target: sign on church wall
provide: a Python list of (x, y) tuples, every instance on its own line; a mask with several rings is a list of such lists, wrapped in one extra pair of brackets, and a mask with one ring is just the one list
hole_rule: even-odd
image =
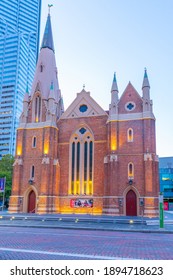
[(93, 207), (93, 199), (71, 199), (70, 202), (70, 206), (73, 208), (88, 207)]

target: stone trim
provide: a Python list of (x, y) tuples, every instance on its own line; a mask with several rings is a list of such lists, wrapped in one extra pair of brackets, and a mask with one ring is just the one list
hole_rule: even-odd
[(59, 159), (54, 159), (53, 161), (53, 165), (55, 165), (56, 167), (56, 165), (60, 166), (59, 161)]
[(58, 129), (55, 122), (47, 121), (46, 122), (42, 122), (34, 123), (36, 122), (28, 123), (23, 123), (19, 124), (19, 128), (18, 126), (17, 130), (24, 129), (40, 129), (48, 127), (50, 127), (54, 128), (58, 130)]
[[(108, 116), (107, 114), (95, 100), (90, 96), (90, 92), (86, 92), (84, 89), (79, 93), (78, 93), (76, 98), (62, 115), (60, 118), (61, 119), (70, 119), (82, 117), (107, 116)], [(88, 108), (86, 112), (80, 112), (79, 109), (80, 105), (84, 105), (83, 104), (87, 105)]]
[(22, 158), (19, 158), (15, 159), (15, 160), (13, 164), (13, 166), (19, 165), (23, 165), (23, 161)]
[(154, 117), (153, 113), (149, 112), (144, 112), (146, 113), (141, 112), (143, 113), (138, 113), (116, 114), (110, 115), (107, 122), (109, 122), (118, 121), (116, 122), (125, 121), (138, 120), (151, 119), (155, 120), (155, 115)]
[(116, 161), (117, 163), (118, 160), (118, 156), (115, 154), (111, 154), (110, 157), (110, 162)]
[(150, 153), (145, 153), (144, 156), (144, 161), (148, 161), (146, 160), (152, 161), (153, 159), (152, 158), (152, 154)]
[(50, 161), (49, 157), (45, 156), (42, 160), (42, 164), (49, 164), (50, 162)]
[(103, 213), (107, 213), (108, 211), (108, 213), (110, 212), (113, 213), (111, 212), (115, 213), (119, 213), (119, 209), (111, 208), (103, 208)]
[(159, 213), (159, 210), (145, 210), (144, 208), (144, 215), (145, 213), (150, 214), (154, 214)]

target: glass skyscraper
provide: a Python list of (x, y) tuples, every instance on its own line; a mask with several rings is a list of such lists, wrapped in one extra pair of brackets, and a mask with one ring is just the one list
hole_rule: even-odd
[(4, 154), (14, 154), (15, 150), (16, 136), (16, 129), (18, 126), (20, 114), (21, 114), (23, 105), (23, 97), (27, 89), (30, 90), (35, 70), (38, 54), (39, 44), (39, 40), (41, 4), (41, 0), (1, 0), (0, 7), (0, 160)]
[(164, 209), (173, 211), (173, 157), (163, 157), (159, 158), (159, 166), (160, 184), (160, 191), (163, 192), (164, 200)]

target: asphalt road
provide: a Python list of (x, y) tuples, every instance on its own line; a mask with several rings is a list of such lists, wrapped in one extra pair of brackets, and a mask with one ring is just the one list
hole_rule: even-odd
[(173, 234), (134, 232), (124, 232), (81, 230), (50, 228), (30, 228), (6, 227), (0, 226), (0, 260), (112, 260), (117, 259), (121, 260), (125, 259), (162, 260), (173, 260)]

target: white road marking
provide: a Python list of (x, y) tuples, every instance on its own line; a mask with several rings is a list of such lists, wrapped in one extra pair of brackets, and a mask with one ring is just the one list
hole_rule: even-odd
[[(18, 234), (39, 235), (48, 235), (48, 232), (43, 232), (39, 231), (35, 232), (29, 231), (18, 231), (13, 229), (15, 228), (9, 228), (14, 230), (12, 231), (8, 231), (8, 234)], [(52, 236), (69, 236), (70, 234), (70, 237), (88, 237), (88, 234), (84, 234), (66, 233), (57, 233), (49, 232), (49, 235)], [(103, 235), (96, 235), (92, 234), (91, 237), (95, 238), (112, 239), (121, 239), (122, 237), (122, 235), (118, 234), (118, 236), (113, 236), (107, 235), (109, 236)], [(123, 238), (128, 240), (130, 236), (130, 240), (136, 240), (136, 236), (131, 236), (136, 232), (131, 232), (132, 234), (125, 236), (124, 233), (127, 233), (125, 232), (116, 232), (123, 234)], [(150, 236), (150, 240), (156, 241), (157, 239), (160, 240), (160, 233), (153, 233), (158, 236), (154, 236), (152, 240), (152, 236)], [(139, 232), (138, 235), (138, 240), (145, 240), (148, 238), (143, 237), (139, 237)], [(7, 232), (7, 228), (4, 229), (4, 230), (0, 228), (0, 232)], [(142, 234), (145, 232), (141, 232)], [(73, 229), (68, 229), (71, 230)]]
[(0, 248), (0, 251), (16, 252), (25, 253), (39, 254), (48, 255), (62, 256), (73, 257), (85, 258), (105, 260), (135, 260), (132, 258), (125, 258), (115, 257), (105, 256), (81, 254), (70, 253), (62, 252), (52, 252), (36, 250), (21, 249), (5, 248)]

